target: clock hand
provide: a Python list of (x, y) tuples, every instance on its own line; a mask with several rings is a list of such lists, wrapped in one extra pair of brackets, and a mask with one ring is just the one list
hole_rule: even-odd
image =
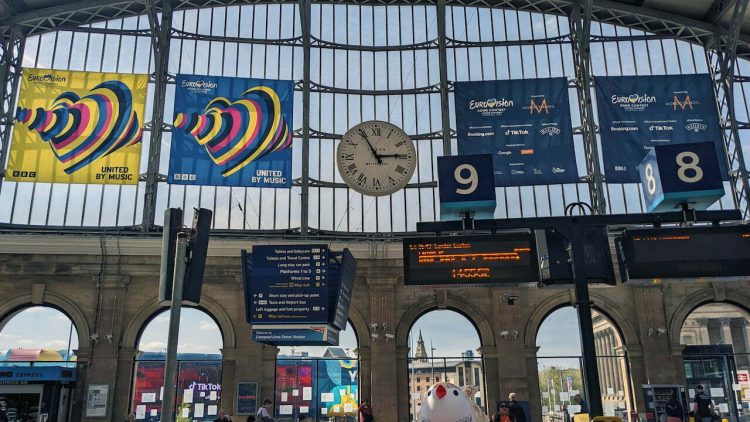
[(371, 151), (377, 160), (379, 164), (383, 164), (382, 163), (381, 157), (373, 147), (370, 142), (369, 139), (362, 129), (357, 132), (359, 133), (361, 137), (365, 139)]
[(405, 154), (381, 154), (380, 157), (383, 158), (388, 158), (392, 157), (399, 158), (406, 158), (409, 156)]

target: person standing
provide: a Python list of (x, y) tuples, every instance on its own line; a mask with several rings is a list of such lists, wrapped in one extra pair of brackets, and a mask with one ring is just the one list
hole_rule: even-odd
[(517, 400), (517, 395), (512, 391), (509, 395), (509, 403), (508, 408), (511, 419), (515, 422), (526, 422), (526, 417), (524, 409), (520, 405)]
[(517, 422), (511, 416), (509, 407), (509, 403), (505, 401), (501, 401), (498, 406), (498, 412), (492, 417), (491, 422)]
[(274, 420), (271, 416), (271, 410), (273, 405), (271, 399), (265, 399), (262, 406), (258, 410), (256, 415), (260, 418), (258, 422), (274, 422)]
[(697, 385), (695, 388), (695, 396), (693, 404), (693, 411), (697, 422), (711, 422), (711, 418), (713, 411), (713, 404), (709, 396), (705, 393), (702, 385)]
[(227, 416), (224, 410), (220, 410), (218, 417), (218, 418), (213, 421), (216, 422), (230, 422), (232, 421), (231, 417)]
[(579, 411), (575, 413), (577, 414), (580, 413), (584, 414), (588, 414), (589, 410), (587, 404), (580, 394), (576, 394), (574, 397), (574, 400), (580, 407)]
[(684, 419), (684, 410), (678, 399), (677, 393), (673, 393), (667, 403), (665, 404), (666, 422), (682, 422)]
[(367, 399), (363, 399), (358, 409), (359, 417), (359, 422), (374, 422), (374, 418), (372, 408), (368, 400)]

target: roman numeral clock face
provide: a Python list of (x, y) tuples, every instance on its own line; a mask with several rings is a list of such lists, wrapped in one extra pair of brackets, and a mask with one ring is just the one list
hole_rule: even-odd
[(340, 174), (349, 187), (362, 194), (373, 196), (383, 196), (392, 194), (403, 188), (411, 178), (416, 166), (416, 152), (412, 141), (401, 129), (390, 123), (379, 121), (368, 121), (355, 126), (345, 133), (337, 149), (337, 165)]

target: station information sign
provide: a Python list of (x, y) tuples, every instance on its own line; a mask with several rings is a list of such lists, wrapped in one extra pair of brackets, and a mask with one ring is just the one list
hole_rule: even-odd
[(538, 265), (533, 238), (529, 233), (514, 233), (512, 234), (468, 236), (408, 238), (403, 241), (405, 276), (405, 285), (466, 284), (517, 283), (539, 282)]
[(327, 323), (329, 312), (329, 299), (327, 281), (329, 269), (329, 248), (325, 245), (277, 245), (269, 246), (259, 245), (252, 248), (252, 274), (250, 306), (250, 324), (296, 324)]
[(626, 230), (618, 241), (621, 259), (621, 266), (625, 271), (625, 277), (629, 280), (640, 279), (701, 277), (725, 277), (750, 275), (750, 226), (724, 226), (722, 227), (705, 227)]

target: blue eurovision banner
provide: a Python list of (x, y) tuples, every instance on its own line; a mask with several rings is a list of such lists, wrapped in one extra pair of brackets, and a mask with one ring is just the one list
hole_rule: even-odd
[[(607, 183), (640, 183), (638, 166), (653, 147), (659, 145), (711, 142), (715, 145), (717, 157), (724, 157), (720, 126), (711, 78), (705, 74), (691, 75), (630, 76), (622, 77), (595, 77), (595, 83), (604, 168)], [(725, 159), (719, 159), (722, 179), (726, 180), (727, 171)]]
[(287, 188), (291, 187), (292, 165), (293, 81), (288, 81), (177, 74), (176, 79), (175, 104), (168, 182), (174, 184)]
[(567, 83), (565, 78), (470, 82), (455, 82), (455, 103), (459, 155), (491, 153), (493, 157), (495, 186), (514, 186), (571, 183), (579, 181), (577, 171), (569, 106)]

